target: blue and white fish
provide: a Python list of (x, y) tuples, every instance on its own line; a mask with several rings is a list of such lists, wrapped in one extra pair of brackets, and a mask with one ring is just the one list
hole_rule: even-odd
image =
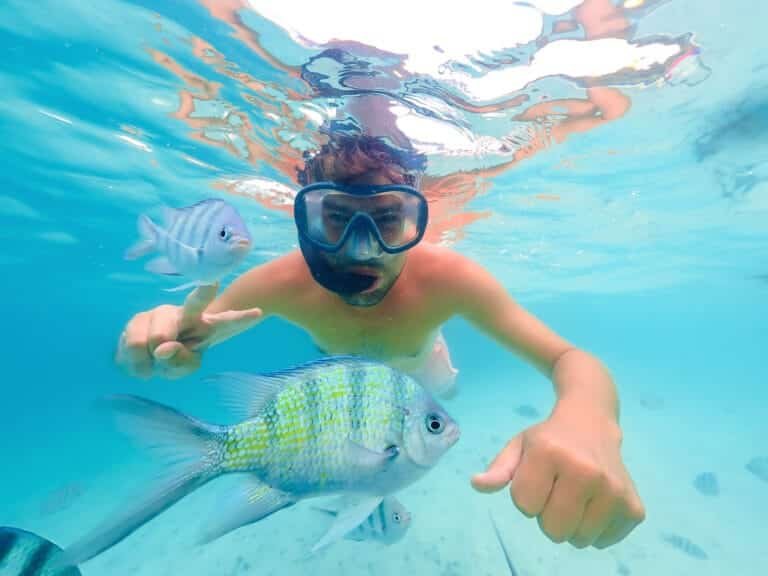
[(328, 538), (342, 537), (365, 520), (389, 494), (393, 494), (426, 474), (460, 437), (458, 425), (419, 383), (409, 376), (386, 365), (354, 357), (335, 357), (310, 362), (279, 373), (260, 375), (229, 373), (219, 377), (228, 382), (248, 418), (231, 426), (209, 425), (156, 402), (134, 396), (117, 396), (110, 401), (136, 433), (146, 437), (181, 467), (171, 471), (171, 482), (151, 493), (150, 497), (136, 502), (129, 512), (104, 525), (63, 553), (62, 565), (77, 565), (108, 549), (190, 493), (223, 474), (235, 474), (249, 485), (243, 495), (228, 508), (220, 505), (208, 518), (203, 541), (210, 541), (240, 527), (254, 523), (301, 500), (312, 497), (349, 494), (358, 497), (357, 503), (339, 515)]
[(151, 272), (164, 275), (189, 277), (190, 282), (169, 290), (174, 291), (200, 285), (213, 284), (231, 272), (240, 264), (251, 248), (251, 236), (245, 223), (234, 207), (221, 199), (208, 199), (184, 208), (164, 208), (164, 226), (159, 226), (143, 213), (139, 218), (138, 225), (141, 240), (126, 251), (125, 258), (131, 260), (152, 253), (158, 253), (157, 257), (146, 264), (145, 268)]
[[(342, 536), (346, 539), (360, 542), (365, 541), (376, 541), (388, 545), (394, 544), (402, 538), (411, 526), (411, 514), (395, 496), (386, 496), (368, 517), (361, 523)], [(313, 507), (318, 511), (336, 518), (343, 518), (343, 512), (349, 505), (335, 508)], [(315, 552), (331, 544), (335, 541), (333, 537), (329, 537), (328, 534), (333, 534), (333, 525), (327, 534), (321, 538), (311, 551)]]
[(77, 568), (73, 567), (62, 569), (52, 567), (53, 558), (62, 550), (50, 541), (34, 533), (11, 527), (0, 527), (0, 576), (81, 576), (81, 572)]

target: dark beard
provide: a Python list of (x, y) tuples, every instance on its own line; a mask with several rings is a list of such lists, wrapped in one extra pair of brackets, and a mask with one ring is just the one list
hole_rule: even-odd
[(348, 304), (356, 306), (373, 306), (382, 300), (398, 277), (388, 282), (385, 279), (379, 288), (368, 294), (361, 293), (372, 287), (379, 277), (345, 271), (335, 267), (330, 264), (323, 253), (299, 236), (299, 242), (301, 250), (310, 271), (316, 282), (328, 290), (337, 294)]

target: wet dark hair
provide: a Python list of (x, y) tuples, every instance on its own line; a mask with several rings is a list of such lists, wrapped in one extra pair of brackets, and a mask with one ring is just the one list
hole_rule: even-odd
[(305, 163), (303, 168), (297, 170), (297, 178), (300, 185), (305, 186), (313, 182), (328, 181), (341, 183), (372, 170), (384, 170), (393, 182), (418, 187), (420, 177), (426, 166), (426, 157), (412, 150), (401, 150), (389, 145), (381, 138), (364, 135), (339, 134), (331, 136), (328, 142), (314, 153), (304, 153)]

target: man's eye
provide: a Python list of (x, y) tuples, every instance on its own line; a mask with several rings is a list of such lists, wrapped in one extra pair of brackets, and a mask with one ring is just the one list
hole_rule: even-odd
[(326, 218), (334, 223), (341, 223), (345, 222), (350, 218), (347, 214), (339, 212), (330, 212), (326, 214)]
[(391, 226), (398, 225), (401, 221), (399, 214), (395, 213), (387, 213), (385, 214), (376, 216), (375, 220), (379, 226)]

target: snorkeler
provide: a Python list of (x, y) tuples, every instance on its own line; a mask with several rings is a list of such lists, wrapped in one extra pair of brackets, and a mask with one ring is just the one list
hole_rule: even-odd
[(644, 518), (644, 507), (622, 460), (617, 394), (611, 376), (599, 360), (566, 341), (515, 302), (490, 272), (453, 250), (420, 242), (428, 222), (428, 204), (418, 188), (424, 157), (397, 149), (374, 137), (334, 135), (317, 153), (308, 157), (299, 173), (300, 190), (295, 198), (294, 213), (301, 248), (254, 268), (237, 278), (217, 299), (215, 287), (199, 287), (188, 296), (183, 306), (165, 305), (134, 315), (121, 335), (116, 361), (136, 376), (182, 377), (198, 369), (204, 350), (252, 327), (266, 316), (278, 316), (305, 329), (321, 349), (330, 354), (358, 354), (377, 359), (414, 375), (436, 394), (450, 394), (455, 374), (439, 329), (451, 316), (460, 315), (541, 370), (553, 381), (558, 400), (548, 418), (513, 437), (484, 472), (473, 477), (472, 485), (481, 492), (494, 492), (509, 485), (513, 502), (527, 517), (537, 517), (542, 530), (552, 541), (602, 548), (624, 539)]

